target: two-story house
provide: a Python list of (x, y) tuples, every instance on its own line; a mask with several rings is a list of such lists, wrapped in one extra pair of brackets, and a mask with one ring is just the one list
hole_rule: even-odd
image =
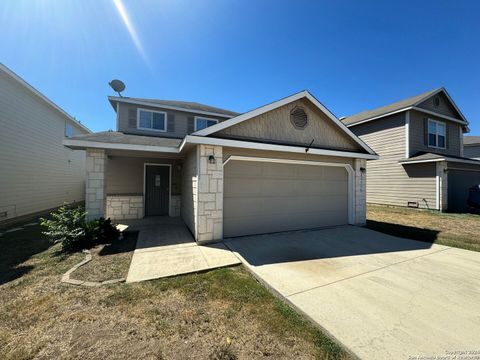
[(366, 143), (381, 157), (377, 160), (367, 162), (367, 202), (371, 203), (413, 207), (460, 212), (468, 210), (467, 202), (468, 190), (471, 186), (480, 183), (480, 161), (464, 157), (463, 150), (463, 134), (469, 131), (467, 120), (444, 88), (440, 88), (376, 109), (362, 112), (342, 119), (343, 123)]
[(62, 142), (65, 137), (81, 134), (89, 134), (90, 130), (4, 65), (0, 63), (0, 227), (43, 214), (65, 203), (84, 202), (85, 186), (85, 153), (81, 151), (73, 151), (63, 146)]
[(69, 148), (86, 150), (87, 162), (86, 209), (91, 217), (105, 216), (117, 220), (142, 218), (146, 216), (181, 216), (197, 242), (215, 241), (227, 237), (348, 224), (364, 224), (366, 219), (365, 198), (365, 178), (366, 160), (379, 157), (306, 90), (242, 114), (197, 103), (118, 97), (108, 97), (116, 115), (117, 130), (73, 137), (63, 142)]

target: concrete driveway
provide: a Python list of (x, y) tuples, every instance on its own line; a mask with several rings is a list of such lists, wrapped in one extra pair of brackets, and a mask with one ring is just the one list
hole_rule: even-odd
[(227, 239), (225, 243), (259, 279), (346, 346), (349, 350), (362, 359), (402, 359), (422, 355), (446, 355), (449, 351), (464, 350), (480, 350), (480, 253), (389, 236), (360, 227), (347, 226), (335, 228), (311, 231), (302, 231)]

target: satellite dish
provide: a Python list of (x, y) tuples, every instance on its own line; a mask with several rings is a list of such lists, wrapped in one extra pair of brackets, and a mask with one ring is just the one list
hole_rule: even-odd
[(121, 92), (125, 90), (125, 85), (121, 80), (115, 79), (110, 82), (109, 83), (110, 87), (116, 92), (117, 92), (120, 97), (122, 96), (121, 93)]

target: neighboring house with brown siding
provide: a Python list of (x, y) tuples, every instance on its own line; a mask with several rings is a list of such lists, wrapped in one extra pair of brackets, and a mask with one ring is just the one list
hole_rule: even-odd
[(117, 97), (108, 97), (117, 117), (117, 131), (75, 136), (63, 141), (68, 148), (87, 150), (86, 179), (86, 208), (91, 218), (106, 216), (114, 220), (137, 219), (149, 216), (180, 216), (197, 241), (201, 243), (221, 240), (226, 237), (351, 224), (364, 224), (366, 220), (365, 183), (366, 160), (377, 159), (377, 155), (306, 90), (242, 114), (197, 103), (189, 102)]
[(5, 66), (0, 63), (0, 226), (59, 206), (64, 203), (84, 202), (85, 172), (85, 151), (74, 151), (63, 146), (62, 142), (65, 137), (91, 133), (88, 129), (31, 86)]
[(480, 160), (480, 136), (464, 136), (463, 142), (464, 144), (464, 156), (466, 157), (475, 159)]
[(364, 112), (341, 119), (343, 123), (364, 141), (381, 157), (377, 160), (369, 161), (367, 167), (367, 202), (371, 203), (424, 208), (445, 211), (455, 211), (460, 212), (468, 210), (467, 201), (468, 188), (480, 182), (480, 162), (464, 156), (463, 134), (469, 131), (467, 121), (444, 88), (440, 88), (376, 109)]

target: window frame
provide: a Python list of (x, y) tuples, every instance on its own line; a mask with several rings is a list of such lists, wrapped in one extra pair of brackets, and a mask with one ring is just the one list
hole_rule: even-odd
[[(219, 123), (219, 120), (214, 118), (211, 118), (203, 116), (195, 116), (194, 119), (194, 131), (199, 131), (199, 130), (197, 127), (197, 120), (202, 119), (202, 120), (215, 121), (215, 124), (213, 125), (207, 126), (205, 129), (209, 127)], [(201, 130), (203, 130), (203, 129), (199, 129)]]
[[(446, 122), (444, 122), (432, 119), (429, 118), (427, 122), (427, 144), (429, 148), (442, 149), (446, 149), (447, 143), (447, 126)], [(444, 129), (444, 134), (439, 136), (444, 136), (444, 147), (438, 146), (439, 142), (438, 140), (439, 134), (438, 131), (436, 131), (435, 132), (436, 145), (431, 145), (430, 142), (430, 134), (434, 134), (429, 132), (430, 123), (433, 123), (443, 125)], [(437, 127), (436, 126), (436, 130), (437, 130)]]
[[(65, 128), (64, 135), (66, 138), (70, 138), (74, 136), (75, 136), (75, 130), (74, 126), (70, 124), (67, 122), (65, 122)], [(68, 133), (69, 131), (67, 130), (71, 129), (72, 133), (70, 136)]]
[[(163, 111), (160, 111), (142, 108), (137, 108), (137, 129), (142, 130), (152, 131), (161, 132), (167, 132), (168, 128), (167, 113)], [(164, 129), (158, 129), (145, 127), (141, 127), (140, 124), (140, 111), (163, 114), (164, 116)], [(153, 125), (153, 117), (152, 119), (152, 127)]]

